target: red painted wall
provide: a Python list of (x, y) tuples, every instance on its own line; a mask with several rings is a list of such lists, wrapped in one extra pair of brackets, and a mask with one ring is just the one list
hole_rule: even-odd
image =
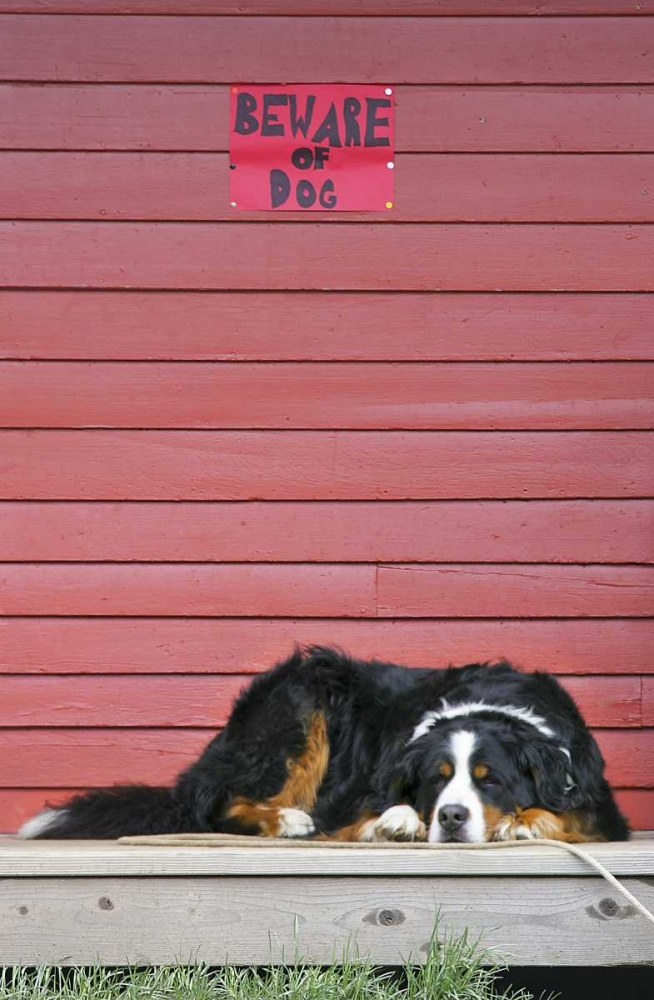
[[(0, 0), (0, 561), (0, 829), (10, 831), (44, 802), (76, 789), (124, 780), (169, 782), (223, 722), (242, 683), (301, 641), (338, 642), (360, 656), (373, 654), (421, 665), (507, 655), (529, 669), (552, 669), (580, 701), (607, 757), (610, 776), (635, 827), (654, 827), (654, 500), (654, 295), (654, 0), (291, 0)], [(227, 84), (234, 81), (387, 82), (397, 91), (394, 213), (340, 216), (230, 214), (227, 193)]]

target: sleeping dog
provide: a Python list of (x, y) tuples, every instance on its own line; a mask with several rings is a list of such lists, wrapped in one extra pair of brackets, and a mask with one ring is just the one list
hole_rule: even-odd
[(412, 669), (388, 663), (358, 661), (334, 649), (315, 647), (299, 651), (253, 681), (235, 702), (227, 727), (210, 742), (198, 761), (180, 775), (174, 787), (120, 786), (75, 797), (61, 807), (48, 809), (25, 824), (20, 835), (39, 838), (98, 838), (178, 832), (223, 832), (272, 837), (326, 837), (343, 841), (420, 840), (469, 843), (537, 838), (576, 842), (628, 839), (628, 829), (605, 779), (603, 758), (572, 699), (548, 673), (522, 674), (506, 662), (442, 669)]

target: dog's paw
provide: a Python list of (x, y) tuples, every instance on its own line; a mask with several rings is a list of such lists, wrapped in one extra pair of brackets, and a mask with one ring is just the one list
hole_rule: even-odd
[(426, 826), (413, 808), (407, 805), (398, 805), (390, 808), (371, 824), (366, 839), (373, 841), (425, 841), (427, 836)]
[(506, 841), (540, 839), (548, 839), (561, 840), (565, 838), (561, 820), (554, 814), (545, 810), (535, 809), (529, 809), (522, 811), (518, 810), (517, 815), (505, 815), (492, 832), (492, 841)]
[(291, 808), (281, 808), (279, 811), (277, 836), (288, 838), (296, 838), (309, 836), (315, 832), (315, 826), (311, 817), (307, 813), (302, 810)]

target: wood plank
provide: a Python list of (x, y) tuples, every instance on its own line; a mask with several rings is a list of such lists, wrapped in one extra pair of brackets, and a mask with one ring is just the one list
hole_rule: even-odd
[(653, 679), (644, 679), (642, 689), (642, 703), (643, 725), (654, 725), (654, 684)]
[(335, 644), (361, 658), (373, 658), (429, 667), (489, 660), (504, 656), (527, 670), (548, 670), (558, 674), (654, 674), (654, 658), (650, 655), (654, 638), (654, 619), (553, 620), (367, 620), (166, 619), (0, 618), (0, 673), (68, 674), (259, 673), (290, 653), (295, 643)]
[(410, 502), (336, 503), (233, 502), (227, 503), (104, 503), (0, 502), (0, 561), (283, 562), (558, 562), (654, 563), (654, 501), (593, 501)]
[(422, 429), (426, 430), (619, 429), (650, 429), (654, 427), (654, 363), (537, 363), (387, 364), (312, 364), (156, 363), (0, 362), (0, 427), (206, 429)]
[[(47, 805), (62, 804), (75, 791), (68, 789), (0, 789), (0, 833), (13, 833), (28, 819), (35, 815)], [(616, 797), (633, 830), (651, 830), (654, 826), (654, 791), (645, 789), (616, 789)], [(610, 868), (617, 874), (628, 874), (632, 873), (621, 869), (632, 867), (630, 861), (618, 866), (616, 858)], [(170, 853), (179, 859), (179, 850), (174, 850), (166, 855), (166, 872), (172, 873)], [(574, 862), (573, 856), (557, 852), (556, 857), (561, 863)], [(207, 859), (206, 868), (215, 873), (215, 855), (211, 851), (211, 857)], [(3, 866), (5, 842), (0, 839), (0, 870)], [(57, 873), (66, 874), (65, 857), (60, 862), (62, 869), (57, 868)], [(56, 871), (51, 857), (48, 863), (50, 875)], [(98, 873), (98, 858), (93, 855), (94, 872)], [(76, 856), (78, 865), (82, 861), (78, 850)], [(512, 855), (510, 864), (515, 865), (517, 859)], [(152, 865), (152, 852), (148, 852), (150, 856), (149, 864)], [(195, 849), (194, 855), (201, 853), (201, 849)], [(500, 860), (493, 856), (493, 862)], [(647, 864), (651, 866), (648, 855)], [(23, 871), (26, 865), (22, 862)], [(121, 846), (121, 851), (127, 850)], [(356, 871), (361, 872), (360, 866)], [(461, 869), (456, 873), (461, 874)]]
[[(76, 728), (72, 729), (0, 729), (0, 786), (32, 788), (56, 787), (69, 788), (100, 787), (119, 782), (170, 784), (179, 772), (194, 761), (215, 733), (215, 729), (103, 729)], [(654, 729), (622, 730), (599, 730), (595, 733), (606, 760), (608, 780), (617, 787), (654, 788)]]
[(654, 788), (654, 729), (642, 729), (638, 731), (607, 729), (599, 729), (594, 733), (607, 764), (606, 776), (609, 782), (616, 787), (621, 786), (635, 788)]
[[(472, 617), (521, 617), (646, 616), (651, 613), (654, 571), (644, 567), (619, 568), (598, 566), (517, 566), (506, 564), (491, 566), (462, 565), (425, 566), (380, 566), (377, 572), (378, 617), (458, 617), (464, 610)], [(24, 602), (17, 597), (19, 608)], [(14, 590), (21, 585), (15, 580)]]
[[(2, 680), (3, 699), (0, 703), (0, 727), (151, 727), (218, 727), (226, 724), (234, 700), (250, 679), (241, 675), (215, 676), (156, 675), (146, 676), (45, 677), (12, 675)], [(576, 700), (589, 725), (622, 728), (641, 726), (641, 678), (636, 676), (567, 677), (563, 685)]]
[[(499, 88), (411, 87), (396, 89), (396, 152), (640, 152), (654, 152), (654, 87)], [(0, 133), (4, 149), (75, 150), (226, 150), (228, 138), (228, 91), (223, 85), (144, 85), (4, 84), (0, 86)]]
[[(587, 862), (564, 849), (533, 842), (479, 849), (470, 845), (413, 843), (363, 844), (290, 842), (277, 839), (226, 838), (222, 835), (182, 835), (183, 847), (177, 834), (159, 836), (156, 843), (90, 840), (35, 841), (4, 837), (0, 839), (0, 876), (13, 878), (111, 876), (207, 876), (278, 875), (434, 876), (447, 875), (496, 877), (502, 875), (559, 876), (596, 875)], [(654, 848), (653, 836), (645, 834), (624, 842), (587, 844), (584, 849), (615, 875), (650, 875)]]
[(267, 432), (47, 431), (0, 431), (0, 444), (6, 465), (0, 488), (1, 499), (186, 499), (199, 500), (310, 499), (385, 499), (634, 497), (654, 495), (654, 471), (651, 460), (651, 434), (647, 432), (410, 432)]
[(276, 289), (508, 291), (654, 291), (654, 271), (649, 264), (654, 253), (654, 226), (642, 225), (424, 225), (400, 224), (380, 228), (373, 224), (348, 225), (235, 223), (228, 225), (205, 223), (158, 223), (0, 222), (0, 267), (5, 283), (17, 287), (84, 287), (93, 288)]
[(538, 293), (481, 293), (295, 292), (292, 296), (261, 292), (173, 292), (33, 291), (0, 289), (0, 357), (12, 359), (201, 360), (418, 360), (422, 361), (523, 360), (654, 360), (654, 294), (577, 293), (573, 295)]
[[(329, 964), (356, 941), (359, 951), (377, 965), (403, 964), (408, 955), (424, 956), (438, 908), (440, 932), (459, 935), (466, 932), (517, 965), (596, 965), (600, 955), (603, 965), (651, 963), (651, 926), (599, 878), (566, 878), (489, 880), (461, 877), (454, 883), (446, 877), (407, 877), (402, 879), (293, 877), (137, 878), (104, 877), (72, 880), (67, 885), (67, 906), (62, 908), (60, 879), (3, 879), (0, 924), (0, 946), (7, 964), (118, 965), (141, 965), (195, 962), (269, 965), (286, 961), (294, 953), (319, 964)], [(624, 882), (646, 906), (654, 906), (654, 889), (641, 878)], [(604, 899), (615, 900), (617, 919), (607, 920), (601, 908)], [(391, 900), (394, 918), (390, 931), (385, 917)]]
[(40, 812), (48, 804), (62, 804), (74, 790), (53, 789), (0, 789), (0, 834), (15, 833), (25, 821)]
[[(376, 605), (375, 582), (376, 569), (374, 565), (240, 564), (206, 565), (162, 564), (153, 565), (95, 564), (5, 564), (0, 581), (0, 614), (142, 615), (261, 616), (374, 617)], [(634, 602), (624, 602), (634, 608)]]
[(652, 830), (654, 826), (654, 791), (650, 790), (617, 789), (615, 792), (617, 801), (621, 810), (627, 818), (632, 830)]
[(26, 563), (4, 565), (0, 582), (0, 615), (70, 615), (294, 617), (548, 617), (645, 617), (651, 614), (651, 595), (654, 584), (654, 568), (644, 567), (456, 564), (383, 566), (368, 564), (143, 564)]
[(640, 17), (606, 18), (495, 19), (358, 17), (349, 12), (346, 22), (333, 16), (274, 19), (246, 17), (123, 17), (111, 16), (77, 17), (4, 15), (3, 32), (6, 42), (0, 54), (0, 79), (13, 81), (183, 83), (229, 83), (241, 80), (262, 83), (280, 79), (292, 65), (296, 83), (329, 82), (335, 80), (380, 84), (379, 52), (384, 52), (384, 81), (395, 84), (567, 84), (654, 83), (654, 23)]
[[(652, 154), (449, 154), (399, 154), (396, 159), (393, 212), (331, 213), (330, 220), (392, 222), (405, 221), (470, 222), (654, 222), (654, 192), (650, 187), (654, 158)], [(228, 194), (228, 156), (224, 153), (149, 153), (39, 152), (0, 152), (0, 219), (161, 220), (222, 221), (235, 218)], [(238, 220), (269, 221), (269, 213), (249, 211), (238, 213)], [(316, 216), (305, 212), (284, 212), (284, 221), (311, 221)]]
[(178, 773), (196, 759), (215, 733), (215, 729), (157, 730), (85, 729), (68, 729), (0, 730), (0, 786), (20, 788), (64, 787), (69, 788), (102, 787), (121, 782), (170, 784)]
[[(0, 0), (0, 12), (87, 14), (115, 13), (134, 14), (190, 14), (312, 16), (316, 15), (347, 16), (352, 14), (354, 0), (252, 0), (245, 9), (242, 0)], [(635, 4), (619, 0), (366, 0), (362, 10), (358, 9), (362, 4), (358, 3), (356, 13), (369, 16), (475, 16), (490, 15), (501, 16), (534, 15), (542, 17), (558, 15), (578, 16), (589, 15), (642, 15), (654, 13), (653, 0), (640, 0)]]
[[(0, 727), (151, 727), (222, 727), (227, 723), (234, 699), (252, 678), (237, 675), (191, 676), (178, 675), (67, 677), (45, 677), (12, 675), (2, 678), (3, 698), (0, 707)], [(640, 708), (640, 678), (603, 678), (597, 691), (605, 694), (607, 705), (596, 714), (602, 724), (620, 726), (633, 725)], [(581, 694), (593, 701), (591, 686), (596, 680), (573, 678), (572, 682), (582, 681)]]

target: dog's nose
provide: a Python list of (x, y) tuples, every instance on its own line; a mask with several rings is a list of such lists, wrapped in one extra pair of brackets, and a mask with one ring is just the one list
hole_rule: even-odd
[(439, 810), (438, 815), (438, 821), (443, 830), (449, 833), (457, 831), (465, 823), (469, 816), (469, 811), (465, 806), (455, 804), (442, 806)]

